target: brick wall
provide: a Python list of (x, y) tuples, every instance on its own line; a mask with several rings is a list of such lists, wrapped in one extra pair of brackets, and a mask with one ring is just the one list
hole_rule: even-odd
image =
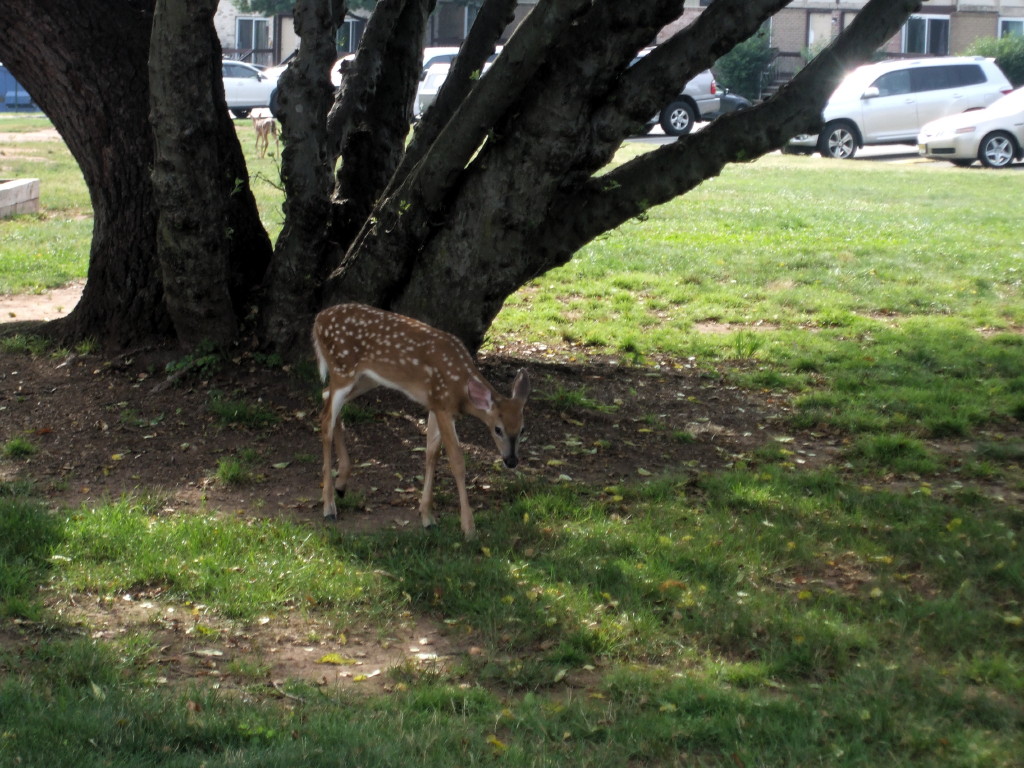
[(972, 42), (980, 37), (995, 37), (998, 32), (998, 21), (999, 15), (995, 13), (951, 13), (950, 28), (949, 53), (953, 55), (963, 53)]
[(780, 10), (773, 18), (771, 24), (771, 46), (782, 52), (791, 53), (798, 53), (807, 47), (807, 13), (803, 10), (787, 9)]

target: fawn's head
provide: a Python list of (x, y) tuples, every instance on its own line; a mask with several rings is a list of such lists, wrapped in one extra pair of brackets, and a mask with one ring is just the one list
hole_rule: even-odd
[(530, 382), (528, 374), (525, 369), (520, 369), (514, 381), (511, 397), (493, 396), (489, 388), (475, 379), (469, 379), (468, 390), (470, 402), (478, 412), (474, 413), (487, 427), (506, 466), (513, 469), (518, 463), (518, 447), (524, 424), (523, 410), (530, 391)]

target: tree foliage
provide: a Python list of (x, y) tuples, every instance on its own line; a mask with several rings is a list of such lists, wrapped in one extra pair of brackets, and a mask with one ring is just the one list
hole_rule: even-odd
[(753, 101), (761, 99), (764, 77), (770, 64), (776, 55), (770, 46), (767, 30), (763, 28), (754, 35), (737, 45), (717, 61), (713, 68), (718, 84)]
[(1000, 38), (979, 38), (968, 47), (965, 53), (969, 55), (977, 55), (994, 58), (997, 64), (1002, 70), (1015, 88), (1021, 87), (1024, 83), (1024, 36), (1018, 35), (1010, 35)]

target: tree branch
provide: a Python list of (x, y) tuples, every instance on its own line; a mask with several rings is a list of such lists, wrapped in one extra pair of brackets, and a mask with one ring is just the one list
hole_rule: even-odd
[(458, 54), (434, 103), (422, 117), (391, 185), (399, 184), (429, 149), (441, 131), (478, 80), (473, 75), (482, 71), (486, 61), (495, 50), (497, 40), (513, 18), (518, 0), (486, 0)]
[(820, 126), (820, 112), (845, 71), (863, 62), (898, 31), (910, 14), (920, 8), (921, 0), (871, 0), (847, 29), (774, 97), (761, 105), (720, 118), (703, 130), (648, 153), (561, 195), (550, 208), (558, 213), (550, 218), (547, 230), (557, 253), (550, 257), (558, 263), (591, 239), (652, 207), (690, 191), (706, 179), (717, 176), (727, 163), (749, 161), (783, 145), (794, 134)]
[(360, 114), (365, 114), (367, 106), (378, 83), (388, 48), (388, 42), (392, 37), (407, 0), (380, 0), (366, 25), (353, 66), (344, 75), (341, 86), (328, 116), (328, 133), (331, 143), (329, 148), (335, 159), (339, 156), (354, 122)]
[(716, 0), (691, 24), (680, 30), (623, 73), (615, 92), (611, 94), (604, 111), (619, 112), (644, 121), (657, 111), (695, 75), (713, 65), (717, 59), (757, 32), (766, 19), (789, 4), (789, 0)]
[(345, 14), (345, 3), (334, 0), (298, 0), (295, 6), (294, 25), (301, 42), (297, 54), (281, 78), (279, 99), (284, 141), (281, 172), (286, 194), (284, 205), (285, 220), (266, 279), (266, 299), (260, 315), (264, 338), (278, 349), (292, 352), (305, 349), (308, 337), (308, 320), (319, 307), (320, 290), (326, 268), (327, 237), (331, 213), (330, 199), (337, 156), (328, 150), (327, 115), (333, 101), (333, 88), (327, 76), (336, 56), (335, 36)]
[(417, 197), (425, 201), (437, 201), (450, 182), (452, 175), (464, 169), (490, 131), (510, 105), (516, 102), (520, 93), (532, 83), (533, 76), (546, 61), (546, 55), (553, 42), (561, 36), (578, 15), (590, 5), (591, 0), (564, 0), (560, 2), (540, 2), (523, 21), (486, 75), (468, 95), (425, 154), (421, 163), (404, 187), (418, 186)]
[(491, 128), (545, 60), (545, 51), (591, 0), (570, 0), (566, 2), (541, 2), (524, 20), (487, 74), (471, 92), (414, 168), (400, 180), (396, 178), (384, 193), (352, 242), (340, 266), (332, 275), (328, 295), (336, 299), (344, 298), (376, 302), (385, 307), (408, 276), (419, 253), (426, 243), (454, 178), (463, 171)]

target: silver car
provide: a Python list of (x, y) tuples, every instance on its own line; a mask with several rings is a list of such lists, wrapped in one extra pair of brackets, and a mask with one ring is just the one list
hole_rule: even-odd
[(268, 76), (256, 67), (243, 62), (224, 59), (222, 63), (222, 74), (226, 101), (229, 109), (236, 117), (245, 119), (255, 108), (267, 108), (276, 113), (277, 101), (277, 78)]
[(790, 152), (818, 150), (822, 156), (843, 159), (852, 158), (859, 147), (867, 145), (914, 144), (924, 124), (941, 117), (986, 107), (1011, 90), (1011, 85), (993, 59), (978, 56), (886, 61), (859, 67), (847, 76), (832, 95), (822, 113), (823, 131), (816, 135), (800, 135), (790, 140), (785, 149)]
[[(688, 134), (697, 122), (706, 122), (719, 113), (721, 108), (721, 102), (714, 76), (710, 70), (704, 70), (685, 84), (681, 92), (646, 123), (644, 131), (650, 131), (656, 124), (660, 124), (665, 134), (672, 136), (682, 136)], [(652, 49), (643, 49), (633, 61), (631, 66), (648, 54)]]
[(1024, 159), (1024, 88), (1020, 88), (998, 100), (985, 109), (953, 115), (925, 124), (918, 138), (919, 154), (934, 159), (947, 160), (957, 165), (968, 166), (978, 159), (986, 167), (1001, 168), (1011, 164), (1014, 160)]

